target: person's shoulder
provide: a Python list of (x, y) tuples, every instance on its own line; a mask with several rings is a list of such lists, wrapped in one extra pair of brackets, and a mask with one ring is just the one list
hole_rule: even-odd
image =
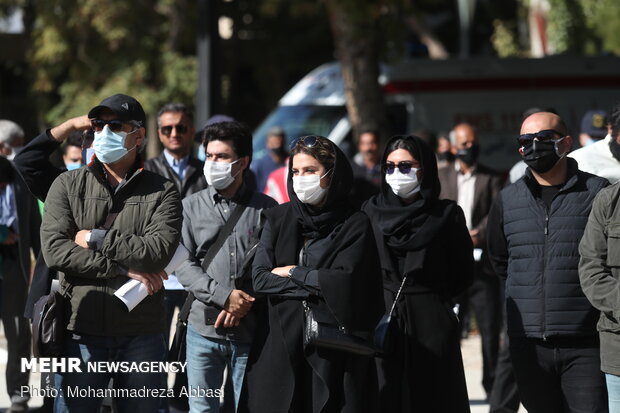
[(447, 174), (452, 173), (456, 174), (455, 163), (453, 162), (448, 162), (443, 165), (439, 167), (438, 168), (438, 174), (443, 175)]
[(483, 164), (478, 164), (476, 167), (476, 174), (484, 175), (488, 175), (494, 177), (501, 177), (502, 174), (498, 171)]
[(255, 191), (252, 196), (252, 203), (258, 208), (262, 209), (273, 208), (279, 204), (271, 197), (261, 192)]
[(606, 178), (578, 169), (577, 173), (580, 179), (585, 182), (588, 188), (594, 190), (599, 190), (609, 185), (609, 181)]

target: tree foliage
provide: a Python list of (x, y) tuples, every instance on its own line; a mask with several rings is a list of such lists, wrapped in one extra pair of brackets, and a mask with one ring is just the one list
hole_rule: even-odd
[[(193, 36), (196, 17), (192, 7), (171, 0), (145, 1), (108, 0), (104, 3), (93, 0), (58, 0), (46, 2), (29, 1), (34, 10), (33, 27), (28, 27), (31, 43), (28, 57), (32, 70), (32, 90), (40, 99), (39, 105), (48, 123), (57, 123), (69, 117), (84, 113), (104, 97), (120, 92), (136, 96), (150, 113), (165, 101), (176, 100), (193, 103), (196, 81), (195, 40)], [(5, 8), (19, 0), (0, 0)], [(21, 6), (28, 6), (28, 0), (21, 0)], [(183, 38), (183, 32), (191, 32), (187, 39)]]

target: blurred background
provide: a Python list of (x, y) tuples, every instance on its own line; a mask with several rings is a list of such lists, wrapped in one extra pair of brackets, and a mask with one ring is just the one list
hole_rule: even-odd
[[(522, 111), (534, 105), (555, 108), (572, 100), (582, 106), (558, 108), (561, 116), (577, 123), (585, 110), (594, 107), (609, 109), (615, 96), (620, 96), (620, 65), (616, 57), (620, 52), (620, 3), (616, 0), (171, 0), (108, 0), (104, 2), (92, 0), (0, 0), (0, 118), (11, 119), (23, 126), (29, 137), (70, 117), (83, 114), (103, 98), (119, 91), (137, 97), (154, 124), (158, 108), (168, 101), (182, 102), (194, 108), (197, 129), (213, 114), (222, 113), (243, 121), (256, 130), (288, 91), (309, 72), (326, 62), (339, 62), (346, 93), (340, 95), (349, 124), (341, 139), (353, 139), (364, 129), (383, 130), (382, 139), (392, 133), (409, 133), (424, 127), (435, 133), (450, 129), (457, 121), (469, 121), (495, 137), (509, 132), (516, 135)], [(530, 91), (521, 97), (503, 96), (514, 104), (500, 113), (481, 106), (477, 111), (462, 110), (474, 102), (500, 100), (504, 90)], [(550, 88), (557, 92), (568, 91), (586, 80), (588, 95), (562, 94), (539, 96), (538, 90)], [(298, 116), (296, 111), (285, 115), (296, 132), (320, 133), (296, 124), (296, 118), (312, 116), (306, 112)], [(339, 115), (316, 115), (333, 129), (341, 119)], [(440, 119), (433, 114), (445, 107), (447, 101), (459, 106)], [(158, 139), (151, 139), (149, 157), (159, 153)], [(530, 58), (549, 62), (532, 70)], [(390, 113), (384, 106), (400, 102), (402, 107)], [(500, 93), (486, 96), (459, 93), (484, 91)], [(386, 93), (400, 93), (402, 100), (385, 98)], [(416, 84), (429, 78), (435, 76), (433, 83)], [(277, 122), (272, 120), (256, 138)], [(502, 68), (493, 62), (510, 62)], [(391, 83), (390, 75), (401, 82)], [(155, 126), (148, 131), (155, 136)], [(494, 83), (483, 81), (495, 77)]]

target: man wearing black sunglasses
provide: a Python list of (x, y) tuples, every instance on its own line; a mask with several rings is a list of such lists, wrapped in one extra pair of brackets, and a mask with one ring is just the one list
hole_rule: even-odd
[[(194, 156), (192, 151), (195, 132), (191, 111), (182, 103), (168, 103), (161, 108), (158, 114), (158, 135), (164, 149), (160, 155), (143, 163), (145, 169), (159, 174), (172, 181), (183, 198), (207, 188), (207, 184), (203, 171), (204, 164)], [(173, 325), (173, 316), (176, 308), (180, 310), (188, 295), (173, 272), (164, 282), (165, 292), (164, 300), (166, 311), (166, 324), (170, 329)], [(166, 399), (174, 407), (180, 410), (188, 410), (187, 397), (179, 397)], [(187, 382), (187, 375), (183, 372), (175, 375), (174, 390), (181, 389)]]
[(575, 160), (565, 157), (572, 147), (572, 140), (563, 121), (557, 114), (539, 111), (524, 120), (518, 140), (518, 150), (528, 167), (524, 176), (500, 192), (490, 212), (487, 227), (488, 252), (497, 275), (506, 279), (506, 318), (510, 354), (522, 404), (531, 413), (543, 412), (547, 413), (571, 411), (607, 412), (605, 379), (600, 370), (601, 361), (596, 326), (598, 313), (587, 300), (581, 288), (578, 273), (579, 255), (578, 246), (583, 234), (595, 194), (609, 183), (605, 179), (579, 170)]

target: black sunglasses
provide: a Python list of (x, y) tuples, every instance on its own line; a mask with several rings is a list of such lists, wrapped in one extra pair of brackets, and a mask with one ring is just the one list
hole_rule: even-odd
[(91, 119), (91, 126), (94, 131), (98, 132), (102, 131), (107, 124), (109, 128), (112, 132), (117, 132), (121, 131), (124, 124), (130, 124), (134, 126), (139, 127), (139, 123), (132, 121), (108, 120), (109, 121), (98, 119)]
[(402, 161), (397, 164), (395, 164), (392, 162), (386, 162), (384, 165), (384, 169), (387, 174), (393, 174), (396, 168), (398, 168), (401, 173), (404, 174), (409, 174), (412, 168), (413, 168), (413, 164), (410, 162), (406, 161)]
[(305, 136), (301, 137), (292, 143), (291, 148), (292, 150), (295, 146), (299, 145), (302, 145), (308, 148), (312, 148), (316, 145), (318, 141), (318, 137), (314, 135), (307, 135), (309, 136)]
[(170, 136), (171, 133), (173, 128), (176, 129), (177, 134), (182, 134), (187, 132), (189, 128), (185, 125), (181, 124), (176, 125), (163, 126), (159, 128), (159, 129), (162, 134), (166, 136)]
[(558, 140), (563, 138), (564, 136), (563, 134), (553, 129), (547, 130), (542, 130), (538, 132), (525, 134), (520, 135), (517, 139), (519, 146), (528, 146), (532, 144), (535, 138), (540, 142), (549, 141), (553, 141)]

